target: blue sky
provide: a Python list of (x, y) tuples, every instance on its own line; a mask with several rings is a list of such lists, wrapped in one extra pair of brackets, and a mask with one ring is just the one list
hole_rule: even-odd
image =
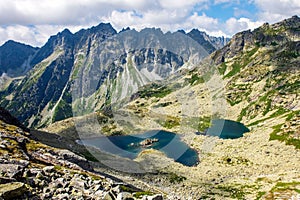
[(41, 46), (46, 42), (50, 35), (53, 35), (65, 28), (69, 28), (73, 32), (99, 24), (101, 22), (108, 22), (112, 24), (115, 29), (120, 30), (124, 27), (130, 27), (139, 30), (146, 27), (158, 27), (165, 31), (174, 31), (181, 29), (188, 31), (194, 28), (204, 31), (211, 35), (218, 36), (225, 36), (230, 37), (234, 34), (242, 30), (253, 29), (261, 25), (265, 22), (274, 23), (289, 17), (300, 14), (300, 0), (190, 0), (9, 0), (0, 0), (0, 45), (10, 39), (36, 46)]
[(207, 10), (203, 10), (208, 16), (212, 16), (216, 18), (220, 19), (220, 21), (224, 22), (228, 19), (232, 17), (236, 17), (238, 18), (243, 17), (255, 19), (257, 17), (252, 14), (254, 13), (258, 13), (259, 10), (256, 5), (252, 2), (252, 3), (246, 0), (244, 0), (237, 2), (233, 1), (228, 3), (229, 2), (220, 3), (209, 6)]

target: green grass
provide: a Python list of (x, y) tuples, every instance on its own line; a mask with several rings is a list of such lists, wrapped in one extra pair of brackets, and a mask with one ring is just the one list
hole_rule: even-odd
[(62, 120), (73, 116), (72, 108), (70, 104), (69, 104), (63, 99), (62, 98), (56, 107), (54, 111), (53, 120), (52, 118), (52, 123), (54, 123), (54, 122)]
[(262, 197), (263, 196), (267, 193), (263, 191), (259, 191), (256, 197), (256, 200), (260, 200)]
[(153, 195), (154, 195), (154, 193), (150, 191), (144, 191), (140, 192), (137, 192), (132, 195), (136, 198), (140, 198), (146, 195), (150, 196)]
[(218, 69), (220, 74), (223, 75), (225, 74), (227, 67), (226, 63), (224, 62), (223, 62)]
[(238, 117), (237, 121), (239, 122), (244, 118), (242, 117), (246, 116), (248, 108), (246, 107), (247, 108), (243, 108), (239, 116)]
[(175, 127), (180, 125), (180, 119), (178, 117), (168, 116), (167, 115), (166, 119), (162, 120), (157, 120), (157, 124), (158, 123), (162, 126), (168, 129), (171, 129)]
[(206, 82), (205, 81), (203, 77), (198, 76), (198, 74), (192, 74), (191, 78), (189, 79), (188, 80), (188, 81), (190, 85), (194, 85), (202, 83)]
[(242, 66), (238, 63), (236, 61), (234, 64), (233, 62), (232, 69), (232, 70), (225, 75), (224, 78), (229, 78), (235, 75), (240, 72)]
[(184, 181), (185, 179), (186, 181), (186, 177), (178, 175), (172, 172), (170, 173), (169, 174), (169, 179), (170, 183), (179, 183)]
[(244, 191), (242, 189), (231, 186), (218, 186), (217, 189), (224, 191), (228, 193), (229, 193), (229, 197), (231, 198), (238, 199), (244, 199), (245, 195)]
[(299, 187), (298, 188), (300, 187), (300, 182), (295, 182), (296, 181), (292, 182), (280, 182), (276, 183), (276, 185), (270, 190), (273, 192), (279, 191), (292, 190), (300, 194), (300, 190), (295, 187)]
[(270, 140), (276, 140), (284, 142), (288, 145), (292, 145), (295, 146), (296, 149), (300, 149), (300, 140), (298, 139), (291, 138), (290, 135), (294, 134), (294, 132), (291, 132), (283, 133), (283, 131), (281, 127), (283, 126), (283, 124), (279, 124), (275, 126), (273, 126), (273, 131), (270, 135), (269, 141)]
[(172, 92), (172, 90), (166, 86), (161, 86), (157, 84), (154, 83), (152, 84), (144, 89), (144, 90), (138, 92), (139, 97), (142, 98), (149, 98), (153, 97), (162, 98), (166, 96)]
[(203, 117), (201, 117), (199, 118), (198, 131), (203, 132), (211, 126), (211, 117), (205, 116)]
[(124, 192), (132, 192), (134, 191), (130, 188), (123, 185), (120, 185), (120, 189)]

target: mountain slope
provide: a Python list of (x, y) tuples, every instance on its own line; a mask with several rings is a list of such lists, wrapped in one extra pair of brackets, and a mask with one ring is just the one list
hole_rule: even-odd
[(0, 74), (6, 73), (8, 76), (12, 77), (25, 75), (25, 73), (31, 69), (31, 67), (30, 62), (35, 53), (38, 49), (33, 47), (10, 40), (5, 43), (1, 46), (0, 47)]
[[(159, 194), (155, 195), (155, 192), (143, 191), (118, 179), (98, 171), (94, 170), (90, 162), (84, 158), (77, 155), (66, 149), (52, 147), (37, 141), (35, 136), (42, 137), (44, 141), (47, 141), (47, 137), (51, 138), (52, 142), (56, 141), (56, 145), (63, 141), (67, 143), (64, 138), (54, 134), (40, 132), (32, 130), (31, 133), (7, 111), (0, 107), (0, 162), (0, 198), (3, 199), (118, 199), (125, 197), (138, 199), (151, 198), (158, 198), (162, 199), (162, 195)], [(81, 154), (85, 149), (81, 147)]]
[[(139, 32), (132, 30), (128, 30), (117, 33), (110, 24), (102, 24), (73, 34), (67, 29), (49, 39), (47, 43), (38, 51), (31, 61), (33, 68), (22, 80), (16, 80), (5, 90), (1, 92), (1, 105), (8, 109), (22, 121), (32, 127), (41, 127), (69, 117), (86, 114), (101, 108), (106, 105), (120, 100), (137, 91), (139, 87), (155, 80), (163, 79), (194, 62), (193, 58), (202, 59), (215, 49), (208, 39), (203, 39), (202, 32), (195, 36), (195, 41), (185, 34), (179, 32), (171, 33), (164, 33), (158, 29), (145, 29)], [(196, 40), (197, 36), (202, 40)], [(81, 113), (83, 107), (85, 113)]]
[[(181, 194), (183, 198), (234, 199), (276, 199), (295, 198), (299, 193), (300, 181), (299, 177), (300, 145), (300, 99), (299, 95), (300, 59), (300, 18), (295, 16), (273, 25), (266, 24), (252, 31), (246, 31), (236, 34), (225, 47), (215, 52), (198, 66), (191, 70), (183, 69), (174, 74), (166, 80), (146, 85), (125, 101), (113, 104), (92, 116), (86, 116), (86, 124), (84, 128), (83, 118), (70, 119), (53, 124), (47, 129), (64, 135), (73, 134), (72, 130), (79, 132), (84, 137), (94, 137), (99, 134), (111, 135), (116, 134), (134, 134), (149, 130), (166, 130), (178, 133), (184, 141), (197, 150), (201, 161), (197, 166), (191, 168), (175, 163), (170, 164), (161, 168), (161, 164), (165, 162), (165, 158), (150, 165), (149, 167), (157, 168), (163, 173), (174, 173), (178, 177), (186, 177), (179, 182), (171, 185), (159, 179), (154, 185), (160, 184), (161, 188)], [(212, 118), (224, 118), (242, 122), (252, 130), (243, 137), (232, 140), (227, 140), (201, 135), (196, 135), (195, 132), (202, 132), (209, 127)], [(143, 163), (147, 158), (140, 156), (139, 160)], [(153, 183), (153, 176), (148, 179), (142, 179)]]

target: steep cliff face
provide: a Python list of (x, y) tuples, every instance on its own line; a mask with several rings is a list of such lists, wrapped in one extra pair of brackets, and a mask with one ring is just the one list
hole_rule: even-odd
[(29, 62), (30, 66), (34, 66), (22, 80), (15, 80), (1, 92), (1, 105), (5, 107), (31, 127), (40, 127), (72, 116), (85, 114), (101, 108), (106, 105), (120, 100), (137, 91), (139, 87), (155, 80), (164, 79), (182, 68), (192, 67), (195, 56), (199, 61), (215, 49), (211, 41), (203, 37), (204, 33), (198, 32), (194, 35), (177, 32), (173, 33), (164, 33), (158, 29), (145, 29), (139, 32), (128, 29), (117, 33), (110, 24), (101, 23), (97, 26), (73, 34), (67, 29), (56, 35), (50, 37), (47, 43), (40, 49), (36, 53)]

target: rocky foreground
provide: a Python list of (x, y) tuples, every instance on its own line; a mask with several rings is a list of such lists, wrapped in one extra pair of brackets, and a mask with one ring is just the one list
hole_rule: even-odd
[(112, 177), (110, 178), (95, 172), (87, 160), (67, 150), (53, 148), (38, 142), (30, 139), (30, 134), (27, 129), (21, 128), (12, 124), (17, 124), (17, 120), (1, 109), (1, 114), (6, 113), (6, 117), (1, 116), (0, 123), (0, 199), (77, 199), (104, 199), (108, 200), (117, 199), (146, 199), (156, 200), (163, 199), (162, 195), (149, 192), (145, 192)]

